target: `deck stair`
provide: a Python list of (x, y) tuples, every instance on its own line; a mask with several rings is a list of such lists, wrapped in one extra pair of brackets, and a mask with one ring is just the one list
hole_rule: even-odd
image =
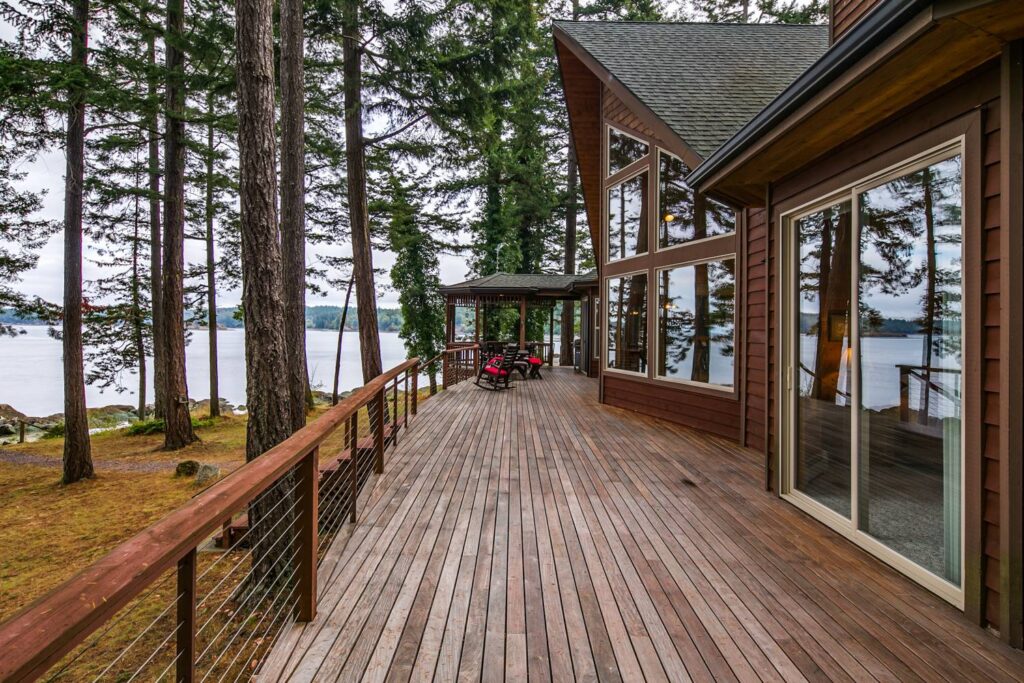
[[(321, 458), (319, 462), (319, 484), (321, 497), (329, 495), (338, 485), (348, 481), (349, 471), (352, 465), (351, 449), (345, 448), (332, 457)], [(249, 527), (248, 512), (243, 510), (224, 523), (220, 533), (214, 537), (214, 546), (219, 549), (238, 548), (249, 547), (246, 537)], [(374, 444), (372, 435), (359, 440), (356, 447), (357, 455), (357, 471), (363, 473), (357, 484), (360, 490), (369, 477), (370, 468), (365, 465), (373, 459)], [(384, 442), (385, 450), (397, 444), (398, 433), (408, 420), (404, 415), (384, 427)]]

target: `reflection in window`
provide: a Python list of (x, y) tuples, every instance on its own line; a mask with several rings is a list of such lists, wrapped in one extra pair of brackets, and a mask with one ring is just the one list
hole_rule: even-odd
[(609, 128), (609, 145), (608, 149), (609, 171), (609, 176), (613, 175), (642, 158), (648, 153), (649, 147), (646, 143), (620, 132), (613, 128)]
[(648, 213), (647, 188), (648, 173), (644, 172), (608, 190), (608, 216), (607, 220), (608, 260), (611, 261), (647, 252), (647, 217)]
[(859, 528), (911, 560), (958, 586), (960, 582), (960, 504), (962, 324), (962, 246), (961, 158), (957, 155), (858, 194), (860, 224), (859, 317), (860, 399), (859, 403), (860, 439), (858, 490)]
[(607, 368), (643, 373), (647, 372), (647, 340), (646, 331), (647, 309), (647, 275), (642, 273), (633, 275), (609, 279), (606, 304), (608, 315), (607, 319), (608, 343)]
[(844, 201), (797, 220), (795, 225), (799, 246), (799, 273), (798, 367), (794, 369), (797, 394), (797, 452), (795, 462), (795, 485), (798, 490), (846, 517), (851, 515), (851, 424), (850, 405), (852, 386), (849, 327), (851, 296), (851, 248), (852, 240), (851, 201)]
[(666, 248), (696, 240), (730, 233), (735, 230), (736, 213), (732, 208), (692, 191), (684, 180), (690, 170), (682, 160), (664, 152), (659, 152), (659, 248)]
[(658, 376), (729, 387), (733, 387), (735, 266), (734, 258), (662, 270), (659, 274), (659, 340)]

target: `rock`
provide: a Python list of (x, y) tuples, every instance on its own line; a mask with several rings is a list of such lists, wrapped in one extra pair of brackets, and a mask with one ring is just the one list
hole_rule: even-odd
[[(192, 410), (202, 413), (209, 413), (210, 399), (204, 399), (194, 403)], [(224, 399), (222, 397), (219, 402), (221, 414), (229, 414), (234, 411), (234, 406)]]
[(200, 462), (193, 460), (186, 460), (177, 464), (175, 471), (175, 477), (190, 477), (195, 476), (200, 468)]
[(26, 418), (24, 414), (18, 411), (8, 404), (0, 404), (0, 419), (7, 421), (13, 421), (22, 420)]
[(13, 425), (6, 423), (0, 423), (0, 436), (11, 436), (15, 435), (19, 432)]
[(220, 477), (220, 468), (214, 465), (208, 464), (202, 464), (199, 467), (195, 477), (195, 482), (196, 486), (203, 486), (214, 481)]

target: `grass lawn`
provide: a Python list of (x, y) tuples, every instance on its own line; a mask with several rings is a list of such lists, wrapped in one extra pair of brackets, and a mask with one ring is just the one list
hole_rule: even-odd
[[(178, 452), (162, 452), (163, 435), (130, 436), (121, 429), (92, 435), (92, 451), (97, 470), (96, 478), (67, 486), (60, 485), (60, 461), (64, 440), (52, 439), (3, 447), (4, 452), (30, 456), (36, 460), (52, 460), (52, 465), (0, 462), (0, 622), (79, 572), (84, 567), (184, 503), (200, 491), (191, 478), (174, 478), (175, 464), (187, 459), (217, 465), (225, 475), (244, 463), (246, 418), (229, 415), (196, 430), (200, 441)], [(102, 642), (75, 663), (60, 679), (75, 680), (96, 676), (128, 640), (160, 613), (174, 593), (169, 573), (165, 586), (159, 587)], [(213, 582), (234, 563), (233, 553), (204, 553), (200, 555), (200, 569), (222, 558), (207, 579)], [(321, 458), (341, 448), (342, 434), (339, 429), (321, 448)], [(136, 655), (131, 655), (118, 665), (133, 667)], [(362, 411), (360, 434), (366, 434), (366, 411)], [(327, 410), (320, 406), (310, 417), (311, 422)], [(420, 400), (425, 400), (430, 393), (424, 388)]]

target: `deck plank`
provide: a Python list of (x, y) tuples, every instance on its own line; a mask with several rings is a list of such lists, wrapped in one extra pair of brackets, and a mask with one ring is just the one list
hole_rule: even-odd
[(319, 618), (284, 632), (260, 674), (261, 680), (611, 681), (630, 680), (846, 681), (1021, 680), (1024, 656), (966, 621), (961, 613), (795, 508), (762, 489), (761, 456), (720, 438), (596, 403), (596, 383), (567, 370), (549, 369), (541, 381), (516, 382), (511, 391), (487, 392), (466, 382), (424, 403), (398, 447), (388, 452), (385, 473), (372, 479), (361, 497), (358, 521), (328, 551), (320, 570)]

